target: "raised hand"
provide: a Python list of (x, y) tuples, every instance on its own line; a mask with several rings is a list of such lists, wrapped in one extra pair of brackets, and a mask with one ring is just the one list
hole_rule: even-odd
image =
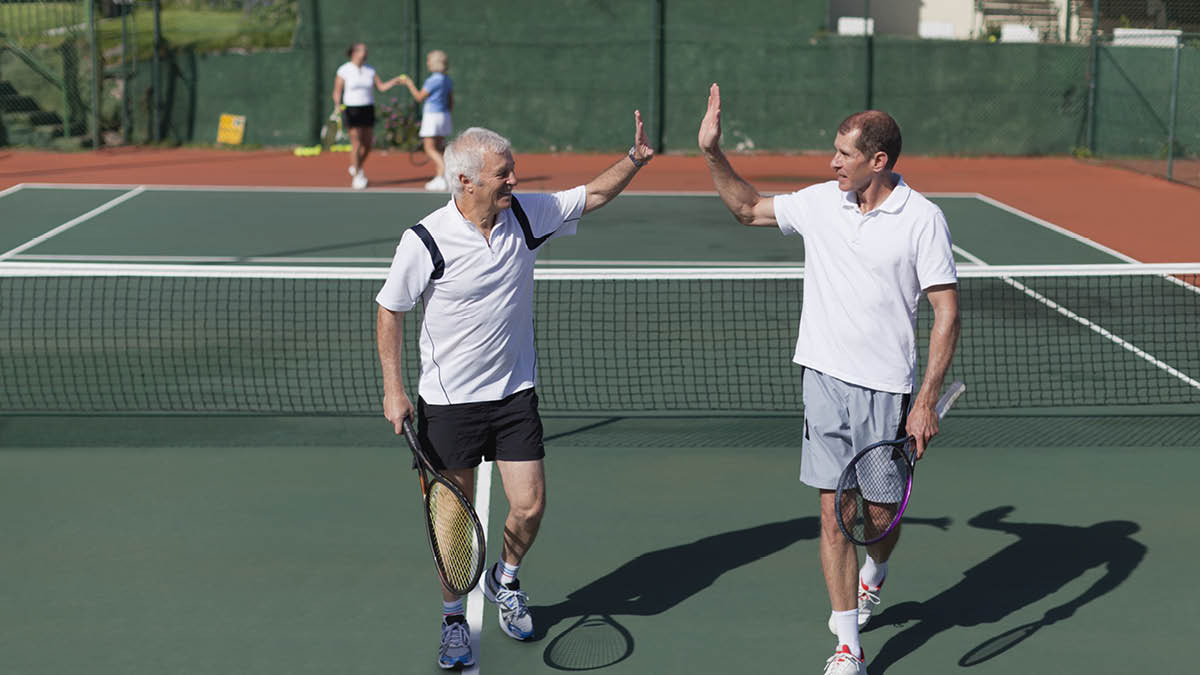
[(698, 141), (700, 149), (707, 153), (718, 151), (721, 132), (720, 115), (721, 111), (720, 92), (718, 84), (712, 83), (710, 90), (706, 112), (701, 122), (698, 135)]
[(635, 110), (635, 125), (634, 154), (639, 162), (649, 161), (654, 156), (654, 150), (649, 141), (645, 132), (640, 110)]

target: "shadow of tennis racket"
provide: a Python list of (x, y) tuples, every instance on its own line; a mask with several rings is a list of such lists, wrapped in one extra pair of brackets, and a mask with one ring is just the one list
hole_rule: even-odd
[(987, 661), (1011, 649), (1025, 640), (1042, 628), (1052, 623), (1044, 618), (1009, 630), (982, 643), (969, 651), (959, 660), (958, 664), (963, 667), (971, 667)]
[(567, 671), (582, 671), (595, 670), (611, 666), (628, 658), (634, 652), (634, 639), (628, 630), (608, 615), (597, 615), (587, 614), (552, 640), (543, 653), (544, 662), (553, 669)]

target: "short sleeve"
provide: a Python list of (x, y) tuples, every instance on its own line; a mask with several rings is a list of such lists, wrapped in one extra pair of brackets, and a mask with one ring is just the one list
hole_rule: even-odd
[(344, 82), (350, 78), (347, 72), (348, 63), (345, 63), (338, 67), (336, 74), (337, 76), (342, 78)]
[(398, 245), (386, 281), (376, 297), (377, 304), (391, 311), (407, 312), (413, 309), (429, 284), (434, 268), (431, 254), (416, 234), (411, 229), (404, 232)]
[(518, 200), (529, 220), (533, 236), (537, 238), (567, 236), (576, 234), (578, 223), (581, 219), (587, 196), (586, 187), (582, 185), (569, 190), (548, 194), (539, 194), (521, 195)]
[(933, 286), (957, 283), (957, 273), (951, 238), (947, 222), (941, 209), (935, 207), (934, 212), (917, 237), (916, 262), (917, 275), (920, 287), (924, 290)]
[(433, 73), (425, 80), (422, 86), (423, 90), (432, 94), (440, 90), (442, 83), (443, 74), (438, 73)]
[(784, 235), (803, 235), (803, 224), (807, 217), (808, 206), (807, 208), (805, 190), (773, 197), (773, 203), (777, 225)]

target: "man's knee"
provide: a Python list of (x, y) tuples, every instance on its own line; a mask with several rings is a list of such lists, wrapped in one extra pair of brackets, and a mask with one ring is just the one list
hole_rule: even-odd
[(546, 502), (544, 490), (539, 492), (520, 502), (510, 505), (510, 514), (518, 520), (525, 523), (536, 524), (540, 522), (545, 512)]

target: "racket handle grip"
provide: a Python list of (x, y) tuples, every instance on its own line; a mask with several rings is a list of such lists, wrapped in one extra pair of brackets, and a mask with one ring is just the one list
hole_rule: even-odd
[(414, 448), (419, 447), (419, 443), (415, 429), (410, 419), (407, 418), (402, 421), (402, 432), (407, 442)]

